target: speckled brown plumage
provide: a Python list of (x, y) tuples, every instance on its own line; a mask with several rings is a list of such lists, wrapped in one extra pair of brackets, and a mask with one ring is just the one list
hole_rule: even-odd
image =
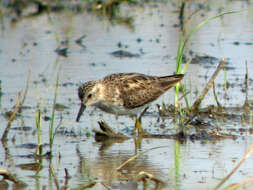
[(182, 74), (161, 77), (157, 76), (152, 76), (136, 73), (119, 73), (107, 76), (101, 80), (95, 81), (90, 81), (85, 83), (79, 87), (78, 92), (79, 98), (81, 101), (81, 107), (78, 114), (77, 121), (79, 121), (80, 117), (86, 106), (90, 106), (89, 105), (97, 107), (106, 112), (118, 115), (136, 115), (144, 107), (155, 100), (178, 82), (183, 78)]

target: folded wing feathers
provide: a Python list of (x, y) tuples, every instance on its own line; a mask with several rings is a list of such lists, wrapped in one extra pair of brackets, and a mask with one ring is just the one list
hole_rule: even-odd
[(133, 76), (129, 78), (122, 83), (122, 87), (121, 90), (122, 90), (124, 106), (130, 109), (140, 107), (146, 104), (150, 103), (155, 100), (165, 92), (172, 87), (183, 78), (183, 75), (179, 75), (160, 77), (152, 77), (144, 75), (133, 75)]

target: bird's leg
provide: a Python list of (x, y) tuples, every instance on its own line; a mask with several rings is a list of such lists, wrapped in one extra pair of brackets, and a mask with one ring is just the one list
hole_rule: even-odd
[(141, 124), (141, 118), (137, 117), (136, 117), (134, 130), (133, 131), (133, 135), (137, 134), (136, 133), (136, 131), (138, 131), (138, 135), (143, 133), (143, 130)]
[(135, 150), (135, 154), (138, 154), (138, 152), (141, 148), (142, 146), (142, 142), (143, 136), (141, 135), (136, 136), (134, 138)]
[(136, 117), (134, 130), (133, 131), (133, 135), (137, 134), (136, 133), (136, 130), (138, 130), (138, 135), (142, 135), (149, 134), (142, 128), (141, 119), (142, 117), (145, 113), (149, 107), (146, 107), (142, 112), (139, 117)]

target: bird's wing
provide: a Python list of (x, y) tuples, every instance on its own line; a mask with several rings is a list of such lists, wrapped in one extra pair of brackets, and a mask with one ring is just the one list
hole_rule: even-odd
[(125, 107), (131, 109), (143, 106), (150, 103), (155, 100), (166, 91), (164, 89), (160, 87), (158, 78), (144, 75), (139, 75), (137, 76), (133, 76), (126, 79), (118, 84), (120, 86), (119, 90), (121, 90), (123, 102)]

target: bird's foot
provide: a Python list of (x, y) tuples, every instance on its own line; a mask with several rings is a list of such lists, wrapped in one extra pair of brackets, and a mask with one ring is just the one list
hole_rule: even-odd
[(133, 131), (132, 134), (133, 135), (137, 136), (136, 135), (136, 132), (138, 136), (149, 136), (150, 135), (147, 131), (142, 128), (142, 126), (140, 118), (137, 118), (135, 122), (135, 126)]

